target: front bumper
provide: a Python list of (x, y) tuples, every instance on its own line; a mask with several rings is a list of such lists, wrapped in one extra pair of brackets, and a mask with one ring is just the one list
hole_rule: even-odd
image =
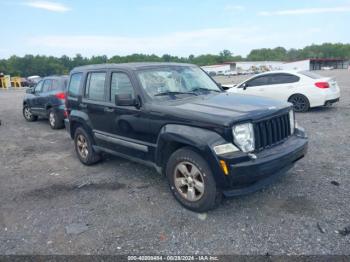
[(304, 157), (307, 151), (307, 138), (294, 135), (281, 144), (264, 150), (261, 152), (256, 154), (257, 158), (242, 162), (232, 164), (228, 161), (225, 161), (228, 163), (230, 172), (226, 177), (226, 185), (223, 189), (224, 196), (234, 196), (241, 195), (253, 192), (271, 183), (284, 174), (291, 168), (293, 167), (294, 163)]

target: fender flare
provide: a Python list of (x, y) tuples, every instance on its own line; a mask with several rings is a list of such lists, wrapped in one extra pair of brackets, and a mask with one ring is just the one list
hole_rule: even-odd
[(163, 156), (165, 151), (168, 144), (173, 142), (192, 147), (206, 160), (212, 170), (214, 177), (216, 181), (217, 185), (221, 185), (225, 182), (224, 177), (220, 176), (222, 172), (218, 164), (218, 160), (212, 148), (215, 145), (227, 143), (227, 141), (219, 134), (213, 131), (207, 129), (196, 127), (184, 125), (173, 124), (169, 124), (162, 127), (159, 134), (157, 141), (157, 146), (155, 154), (155, 162), (157, 166), (162, 166), (163, 162)]
[(74, 138), (74, 133), (75, 129), (74, 126), (78, 124), (79, 125), (81, 126), (94, 138), (92, 125), (90, 120), (87, 114), (83, 112), (79, 111), (75, 111), (73, 110), (70, 115), (69, 117), (70, 131), (70, 135), (73, 140)]

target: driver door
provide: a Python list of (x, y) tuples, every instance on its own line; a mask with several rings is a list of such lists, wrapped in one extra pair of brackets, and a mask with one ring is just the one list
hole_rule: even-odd
[(251, 79), (245, 82), (239, 86), (237, 88), (237, 93), (252, 95), (259, 96), (268, 96), (266, 92), (266, 91), (270, 86), (270, 76), (268, 75), (261, 75), (263, 76), (258, 76)]

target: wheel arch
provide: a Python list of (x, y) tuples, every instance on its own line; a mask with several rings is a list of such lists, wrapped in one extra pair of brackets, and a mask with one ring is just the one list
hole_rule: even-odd
[(219, 173), (216, 157), (212, 150), (212, 145), (217, 144), (223, 143), (227, 143), (226, 140), (217, 133), (213, 131), (201, 128), (182, 125), (170, 124), (163, 127), (158, 137), (156, 150), (155, 155), (155, 161), (156, 165), (161, 167), (164, 172), (168, 160), (172, 153), (181, 148), (186, 147), (192, 148), (196, 152), (202, 156), (209, 164), (212, 169), (215, 178), (218, 184), (224, 183), (223, 179), (216, 175)]

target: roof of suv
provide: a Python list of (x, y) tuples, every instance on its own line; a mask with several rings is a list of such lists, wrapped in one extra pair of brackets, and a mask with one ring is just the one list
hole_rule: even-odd
[(53, 75), (51, 76), (47, 76), (42, 78), (42, 80), (49, 79), (68, 79), (68, 75), (60, 75), (62, 76), (57, 75)]
[(138, 62), (136, 63), (122, 63), (118, 64), (114, 63), (104, 64), (99, 64), (89, 65), (76, 67), (71, 71), (80, 71), (94, 69), (106, 69), (121, 68), (135, 70), (151, 67), (173, 66), (195, 66), (191, 64), (181, 63), (177, 63), (157, 62)]

